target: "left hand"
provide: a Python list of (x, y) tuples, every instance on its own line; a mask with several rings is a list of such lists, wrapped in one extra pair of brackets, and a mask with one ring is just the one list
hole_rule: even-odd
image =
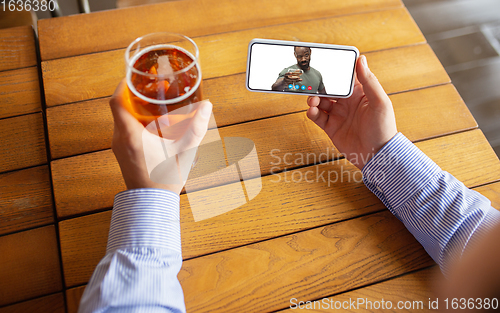
[(368, 67), (365, 56), (360, 56), (357, 61), (356, 72), (356, 79), (352, 96), (346, 99), (340, 99), (334, 100), (329, 98), (309, 97), (307, 102), (310, 107), (307, 112), (308, 118), (322, 128), (332, 141), (336, 148), (353, 164), (362, 170), (364, 166), (397, 132), (395, 117), (391, 101), (375, 76)]

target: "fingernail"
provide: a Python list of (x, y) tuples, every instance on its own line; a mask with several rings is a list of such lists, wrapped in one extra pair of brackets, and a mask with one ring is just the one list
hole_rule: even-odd
[(200, 112), (203, 117), (205, 117), (205, 118), (210, 116), (212, 109), (210, 104), (207, 104), (210, 102), (203, 104), (202, 109), (201, 107), (201, 112)]
[(369, 69), (367, 62), (367, 60), (365, 56), (363, 55), (362, 54), (361, 59), (362, 63), (365, 68), (368, 69)]

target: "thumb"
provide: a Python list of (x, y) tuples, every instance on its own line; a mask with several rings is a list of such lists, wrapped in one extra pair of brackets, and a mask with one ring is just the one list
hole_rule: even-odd
[(371, 71), (368, 66), (366, 58), (363, 54), (362, 56), (358, 58), (356, 70), (357, 77), (359, 81), (363, 87), (363, 90), (370, 103), (375, 104), (379, 104), (384, 103), (389, 99), (386, 93), (375, 75)]
[(210, 101), (206, 100), (205, 101), (201, 101), (196, 113), (191, 122), (191, 130), (193, 139), (197, 146), (201, 142), (207, 131), (210, 118), (212, 111), (212, 105)]

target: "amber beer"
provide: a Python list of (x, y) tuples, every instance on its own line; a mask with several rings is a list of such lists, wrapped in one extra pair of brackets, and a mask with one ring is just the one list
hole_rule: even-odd
[[(181, 35), (162, 33), (145, 35), (133, 42), (129, 47), (126, 54), (127, 68), (127, 83), (129, 90), (129, 111), (145, 126), (168, 113), (185, 106), (202, 100), (201, 83), (201, 72), (199, 64), (197, 47), (192, 40)], [(157, 43), (163, 41), (175, 41), (172, 43)], [(192, 52), (188, 51), (191, 45), (193, 47)]]

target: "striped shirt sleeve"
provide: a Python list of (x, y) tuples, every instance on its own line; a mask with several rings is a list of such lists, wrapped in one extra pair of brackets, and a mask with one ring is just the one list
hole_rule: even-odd
[(403, 135), (399, 132), (366, 164), (362, 171), (364, 183), (408, 229), (422, 245), (429, 254), (439, 265), (442, 271), (446, 276), (450, 264), (460, 259), (468, 244), (481, 239), (487, 232), (500, 223), (500, 212), (491, 207), (491, 202), (479, 193), (469, 189), (462, 183), (448, 173), (442, 170), (429, 158)]
[(182, 264), (179, 210), (179, 196), (172, 192), (159, 189), (133, 189), (117, 194), (115, 198), (106, 252), (105, 256), (97, 266), (83, 294), (78, 312), (185, 312), (185, 307), (182, 289), (177, 277)]

